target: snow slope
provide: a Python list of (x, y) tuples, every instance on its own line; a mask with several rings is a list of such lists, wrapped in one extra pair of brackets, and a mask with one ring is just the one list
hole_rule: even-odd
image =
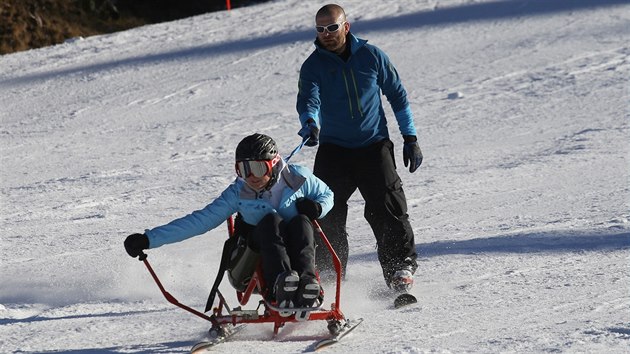
[[(342, 309), (350, 318), (365, 317), (365, 322), (342, 345), (326, 349), (332, 353), (507, 352), (574, 352), (627, 353), (630, 346), (630, 129), (629, 125), (630, 5), (622, 0), (516, 0), (512, 1), (420, 0), (390, 1), (366, 0), (344, 2), (354, 33), (387, 51), (407, 86), (426, 162), (413, 175), (402, 169), (401, 142), (394, 118), (390, 125), (420, 255), (413, 293), (419, 298), (419, 305), (395, 311), (387, 299), (370, 229), (362, 217), (362, 200), (357, 193), (350, 201), (351, 258), (342, 296)], [(285, 155), (299, 142), (295, 99), (299, 66), (312, 50), (314, 12), (325, 2), (279, 1), (82, 39), (47, 48), (0, 56), (0, 352), (131, 353), (184, 353), (203, 336), (209, 324), (165, 302), (143, 265), (127, 256), (121, 243), (128, 234), (156, 226), (206, 205), (233, 179), (233, 150), (243, 136), (258, 131), (275, 137)], [(225, 227), (194, 239), (149, 251), (149, 259), (168, 290), (182, 302), (202, 309), (218, 265)], [(307, 350), (313, 341), (327, 332), (323, 323), (288, 324), (276, 339), (271, 340), (271, 325), (249, 326), (235, 342), (222, 344), (222, 352), (295, 353)], [(304, 149), (292, 160), (312, 167), (315, 149)], [(220, 289), (233, 297), (227, 281)]]

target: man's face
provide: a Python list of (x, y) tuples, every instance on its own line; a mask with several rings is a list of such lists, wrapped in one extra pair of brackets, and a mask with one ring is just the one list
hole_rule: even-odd
[[(321, 26), (325, 27), (324, 32), (317, 32), (317, 37), (321, 45), (327, 50), (339, 54), (341, 54), (345, 48), (346, 40), (346, 36), (349, 31), (350, 24), (346, 22), (342, 13), (337, 16), (322, 16), (316, 17), (316, 26)], [(327, 27), (336, 23), (339, 27), (336, 31), (330, 32)]]

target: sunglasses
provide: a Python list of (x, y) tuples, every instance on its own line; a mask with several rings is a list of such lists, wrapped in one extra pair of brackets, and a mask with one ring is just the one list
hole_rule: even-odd
[(330, 33), (332, 33), (336, 32), (340, 29), (342, 25), (346, 23), (345, 21), (340, 23), (335, 23), (324, 26), (317, 26), (315, 27), (317, 32), (319, 33), (323, 33), (326, 31)]
[(269, 160), (252, 160), (238, 161), (235, 166), (237, 175), (242, 178), (247, 178), (252, 175), (258, 178), (260, 178), (270, 173), (272, 169), (277, 163), (280, 159), (280, 155), (276, 155), (275, 159)]

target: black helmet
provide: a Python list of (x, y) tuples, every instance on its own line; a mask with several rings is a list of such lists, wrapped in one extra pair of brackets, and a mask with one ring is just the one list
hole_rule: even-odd
[(278, 150), (275, 141), (270, 137), (263, 134), (255, 133), (255, 134), (245, 137), (238, 145), (236, 149), (235, 159), (236, 161), (257, 160), (273, 160), (278, 154)]

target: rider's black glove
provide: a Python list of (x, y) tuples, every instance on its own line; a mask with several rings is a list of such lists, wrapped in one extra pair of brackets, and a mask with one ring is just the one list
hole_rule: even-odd
[(322, 212), (322, 208), (320, 204), (310, 199), (306, 198), (299, 198), (296, 202), (296, 207), (299, 213), (304, 215), (308, 217), (309, 219), (313, 220), (319, 218)]
[(149, 240), (147, 236), (143, 234), (137, 233), (130, 235), (125, 239), (124, 244), (126, 251), (130, 256), (135, 258), (139, 256), (143, 253), (142, 251), (149, 248)]

